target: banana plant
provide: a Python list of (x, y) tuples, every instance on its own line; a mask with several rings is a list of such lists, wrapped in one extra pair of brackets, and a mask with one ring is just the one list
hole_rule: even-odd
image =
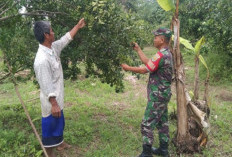
[[(174, 41), (173, 48), (174, 71), (175, 73), (177, 100), (178, 121), (177, 125), (177, 135), (175, 140), (174, 138), (175, 144), (177, 147), (177, 152), (181, 153), (184, 152), (192, 152), (199, 151), (201, 146), (205, 146), (207, 142), (208, 133), (203, 129), (209, 127), (209, 123), (207, 119), (206, 113), (202, 111), (197, 107), (195, 102), (191, 100), (188, 92), (185, 86), (185, 77), (183, 59), (182, 59), (179, 45), (182, 44), (193, 52), (195, 53), (195, 80), (194, 99), (198, 99), (198, 95), (199, 65), (199, 59), (207, 69), (207, 79), (206, 84), (205, 101), (207, 104), (208, 90), (208, 82), (209, 74), (207, 65), (203, 58), (200, 54), (200, 49), (205, 42), (204, 37), (200, 39), (197, 43), (194, 48), (188, 40), (184, 39), (179, 36), (180, 32), (180, 22), (178, 18), (179, 10), (179, 0), (176, 0), (176, 6), (174, 5), (173, 0), (157, 0), (158, 4), (166, 11), (174, 11), (172, 21), (171, 28), (174, 32), (173, 41)], [(201, 135), (197, 138), (192, 135), (188, 127), (193, 125), (190, 124), (197, 124), (192, 130), (202, 130)], [(198, 146), (193, 145), (194, 142), (188, 142), (188, 144), (182, 141), (194, 141), (193, 138), (198, 142)], [(201, 104), (204, 106), (206, 104)]]
[[(204, 57), (200, 54), (200, 50), (201, 48), (205, 43), (205, 38), (204, 36), (199, 40), (198, 40), (194, 48), (193, 47), (189, 40), (187, 40), (183, 38), (180, 37), (180, 43), (186, 47), (188, 49), (193, 51), (195, 55), (195, 72), (194, 89), (194, 101), (197, 101), (199, 97), (199, 61), (203, 64), (207, 71), (207, 75), (205, 83), (206, 81), (207, 83), (209, 79), (209, 70), (206, 62), (205, 61)], [(206, 92), (204, 97), (205, 101), (208, 101), (206, 100), (207, 98), (207, 94)], [(207, 84), (206, 88), (208, 88), (208, 82)]]
[(157, 1), (161, 8), (165, 10), (166, 11), (171, 11), (169, 10), (174, 11), (175, 11), (175, 6), (172, 0), (157, 0)]
[(205, 85), (204, 100), (205, 100), (207, 105), (209, 106), (210, 105), (208, 97), (208, 91), (209, 77), (210, 75), (208, 67), (203, 57), (200, 53), (200, 50), (202, 46), (205, 42), (205, 40), (204, 35), (197, 43), (195, 46), (194, 53), (195, 51), (195, 83), (193, 84), (195, 84), (194, 88), (195, 86), (194, 93), (194, 100), (196, 101), (199, 97), (198, 98), (199, 86), (199, 67), (198, 69), (199, 65), (199, 59), (201, 62), (205, 67), (207, 71), (207, 76), (205, 81)]
[[(203, 36), (196, 44), (194, 49), (195, 57), (195, 72), (194, 87), (194, 101), (197, 101), (199, 98), (199, 62), (200, 50), (202, 46), (205, 42), (205, 38)], [(201, 58), (203, 58), (202, 55)]]

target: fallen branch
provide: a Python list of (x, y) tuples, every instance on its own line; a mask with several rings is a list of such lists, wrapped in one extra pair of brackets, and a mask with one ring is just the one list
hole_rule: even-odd
[(42, 142), (38, 133), (30, 117), (29, 112), (28, 112), (23, 100), (22, 99), (22, 98), (18, 90), (18, 88), (15, 77), (14, 76), (12, 73), (12, 69), (9, 64), (7, 60), (6, 61), (7, 65), (9, 69), (10, 73), (12, 77), (12, 81), (14, 85), (16, 93), (22, 105), (26, 115), (33, 130), (37, 138), (44, 153), (45, 157), (49, 157), (44, 147), (43, 146)]

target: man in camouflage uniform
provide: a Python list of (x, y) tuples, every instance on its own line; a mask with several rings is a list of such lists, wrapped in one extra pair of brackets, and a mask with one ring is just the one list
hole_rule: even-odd
[[(172, 59), (172, 55), (168, 47), (170, 39), (172, 34), (170, 30), (165, 28), (160, 28), (152, 33), (155, 35), (154, 42), (154, 46), (159, 50), (153, 58), (148, 59), (142, 51), (137, 43), (135, 43), (134, 50), (136, 50), (141, 60), (146, 66), (144, 67), (132, 67), (125, 64), (121, 64), (122, 68), (126, 71), (130, 71), (143, 74), (148, 72), (150, 73), (149, 78), (147, 89), (147, 93), (148, 101), (147, 105), (142, 122), (141, 127), (141, 131), (143, 138), (143, 151), (139, 157), (152, 157), (152, 154), (159, 155), (167, 157), (169, 156), (168, 149), (169, 136), (168, 117), (168, 109), (167, 105), (171, 97), (171, 86), (173, 67)], [(152, 148), (153, 140), (153, 131), (156, 127), (159, 132), (159, 136), (160, 146), (158, 149)]]

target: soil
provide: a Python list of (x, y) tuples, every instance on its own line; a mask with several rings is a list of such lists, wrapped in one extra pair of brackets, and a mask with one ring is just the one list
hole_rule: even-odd
[(223, 101), (228, 101), (232, 102), (232, 92), (226, 91), (227, 90), (223, 90), (219, 91), (220, 92), (216, 95), (216, 99), (217, 98)]

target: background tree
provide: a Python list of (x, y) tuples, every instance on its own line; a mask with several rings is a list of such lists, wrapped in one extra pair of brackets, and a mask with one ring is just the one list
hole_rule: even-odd
[(232, 56), (231, 52), (232, 48), (232, 37), (231, 39), (232, 32), (230, 28), (231, 22), (232, 24), (232, 19), (230, 15), (232, 14), (232, 4), (230, 0), (223, 0), (219, 1), (215, 0), (204, 0), (188, 1), (184, 0), (180, 7), (181, 13), (180, 11), (181, 26), (182, 30), (181, 32), (183, 37), (189, 39), (193, 41), (200, 38), (203, 33), (207, 40), (207, 44), (203, 47), (202, 52), (203, 54), (207, 55), (206, 61), (208, 65), (211, 70), (211, 80), (219, 82), (219, 80), (223, 80), (232, 81), (232, 74), (231, 76), (232, 68), (231, 62)]
[[(21, 17), (23, 16), (18, 13), (18, 12), (21, 7), (18, 1), (14, 1), (8, 0), (10, 1), (1, 1), (0, 4), (0, 35), (0, 47), (1, 51), (5, 54), (5, 58), (9, 63), (12, 67), (12, 71), (14, 74), (25, 69), (29, 67), (32, 63), (31, 57), (33, 56), (33, 53), (30, 53), (34, 50), (31, 46), (33, 45), (33, 40), (32, 42), (28, 40), (31, 36), (30, 34), (31, 22), (26, 19)], [(7, 77), (4, 76), (9, 76), (9, 71), (5, 61), (4, 72), (0, 75), (0, 81)], [(1, 55), (2, 59), (3, 59), (3, 54)]]

